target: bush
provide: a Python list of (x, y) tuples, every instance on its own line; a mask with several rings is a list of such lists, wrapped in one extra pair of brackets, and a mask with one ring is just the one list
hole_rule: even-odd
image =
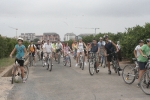
[[(17, 43), (16, 39), (6, 38), (4, 38), (0, 36), (0, 44), (1, 42), (0, 49), (0, 58), (8, 57), (11, 52), (14, 48), (14, 47)], [(22, 43), (27, 47), (29, 43), (25, 41)]]

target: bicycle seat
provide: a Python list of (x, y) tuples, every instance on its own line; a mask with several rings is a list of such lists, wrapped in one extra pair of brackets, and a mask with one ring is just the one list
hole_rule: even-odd
[(133, 61), (137, 61), (137, 58), (132, 58)]

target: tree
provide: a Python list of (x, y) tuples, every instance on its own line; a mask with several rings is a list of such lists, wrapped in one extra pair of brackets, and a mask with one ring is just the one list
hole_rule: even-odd
[(37, 43), (35, 42), (41, 41), (37, 38), (36, 38), (32, 41), (34, 42)]

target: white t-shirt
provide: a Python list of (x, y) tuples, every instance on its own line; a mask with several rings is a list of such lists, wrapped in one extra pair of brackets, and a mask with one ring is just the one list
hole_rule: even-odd
[(79, 41), (78, 46), (79, 51), (80, 50), (84, 50), (84, 46), (82, 42), (81, 44)]
[(57, 44), (59, 43), (56, 43), (56, 49), (62, 49), (62, 47), (63, 47), (61, 43)]
[(50, 42), (49, 45), (46, 43), (43, 45), (43, 49), (46, 50), (44, 51), (49, 53), (52, 52), (52, 44)]
[(137, 45), (135, 48), (137, 54), (137, 58), (140, 54), (139, 49), (141, 48), (140, 45)]
[(117, 46), (120, 51), (121, 47), (118, 43), (117, 45)]

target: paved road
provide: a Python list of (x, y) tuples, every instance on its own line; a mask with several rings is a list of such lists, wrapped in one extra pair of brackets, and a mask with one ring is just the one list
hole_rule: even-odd
[[(16, 83), (11, 91), (10, 91), (7, 99), (10, 100), (144, 100), (149, 100), (150, 96), (146, 95), (136, 86), (137, 82), (133, 83), (132, 85), (128, 85), (123, 82), (121, 75), (120, 77), (116, 75), (113, 71), (112, 75), (108, 75), (107, 73), (107, 69), (106, 68), (102, 68), (100, 69), (100, 73), (93, 75), (95, 76), (90, 76), (89, 72), (88, 71), (88, 67), (86, 67), (83, 71), (78, 67), (73, 67), (75, 66), (69, 67), (63, 66), (63, 64), (58, 65), (58, 64), (54, 62), (54, 66), (52, 72), (47, 71), (45, 66), (44, 69), (41, 65), (41, 62), (38, 62), (36, 67), (30, 67), (30, 73), (28, 81), (24, 84), (25, 83)], [(71, 62), (75, 65), (75, 61)]]

